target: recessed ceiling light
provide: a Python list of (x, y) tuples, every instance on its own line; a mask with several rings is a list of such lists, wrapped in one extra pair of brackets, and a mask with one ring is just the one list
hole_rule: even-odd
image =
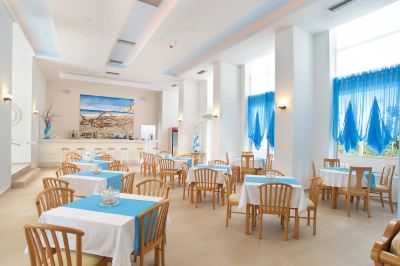
[(119, 75), (119, 73), (115, 72), (108, 71), (104, 73), (107, 73), (105, 74), (114, 75)]
[(109, 61), (110, 63), (119, 64), (123, 64), (123, 61), (119, 60), (111, 59)]
[(172, 87), (177, 87), (178, 85), (177, 84), (173, 84), (173, 85), (170, 86)]

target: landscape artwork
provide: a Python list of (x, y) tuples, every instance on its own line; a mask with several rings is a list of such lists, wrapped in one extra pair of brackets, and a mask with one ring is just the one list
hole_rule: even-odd
[(134, 99), (120, 98), (101, 96), (80, 94), (80, 136), (84, 138), (127, 139), (133, 138), (134, 134)]

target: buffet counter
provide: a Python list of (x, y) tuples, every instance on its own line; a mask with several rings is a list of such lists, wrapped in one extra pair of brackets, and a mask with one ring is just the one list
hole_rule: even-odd
[(96, 148), (100, 148), (105, 152), (109, 153), (115, 158), (128, 163), (137, 163), (139, 160), (139, 155), (140, 151), (153, 152), (157, 145), (157, 141), (134, 140), (112, 139), (52, 139), (48, 140), (41, 140), (39, 147), (40, 151), (39, 166), (42, 167), (48, 167), (58, 165), (63, 161), (66, 151), (61, 150), (66, 147), (71, 151), (81, 153), (85, 151), (94, 152)]

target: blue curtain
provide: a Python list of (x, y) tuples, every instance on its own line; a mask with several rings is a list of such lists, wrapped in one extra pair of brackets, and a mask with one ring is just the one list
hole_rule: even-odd
[(262, 94), (250, 96), (248, 98), (248, 136), (253, 142), (256, 148), (256, 149), (260, 149), (262, 140), (267, 132), (268, 134), (269, 130), (270, 122), (274, 108), (275, 92), (267, 92)]
[(267, 136), (267, 138), (269, 141), (272, 148), (276, 147), (275, 146), (274, 136), (275, 122), (275, 113), (273, 110), (271, 117), (269, 128)]
[(349, 102), (345, 116), (344, 122), (344, 126), (339, 138), (340, 142), (344, 147), (346, 151), (346, 152), (351, 151), (356, 149), (359, 140), (359, 136), (357, 131), (357, 127), (351, 102)]
[[(351, 101), (357, 133), (359, 140), (366, 140), (368, 125), (370, 118), (374, 100), (375, 99), (381, 111), (380, 116), (381, 126), (383, 125), (389, 134), (391, 141), (399, 136), (400, 95), (400, 65), (394, 66), (344, 77), (334, 79), (333, 86), (333, 139), (343, 144), (347, 141), (343, 133), (345, 126), (345, 115)], [(387, 147), (386, 140), (382, 146)]]

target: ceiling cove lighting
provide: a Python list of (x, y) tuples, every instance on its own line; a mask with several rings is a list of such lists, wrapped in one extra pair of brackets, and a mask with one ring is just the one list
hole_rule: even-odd
[[(138, 55), (151, 37), (171, 11), (176, 4), (177, 0), (139, 0), (134, 3), (132, 10), (129, 13), (128, 19), (122, 27), (120, 32), (110, 52), (108, 59), (106, 63), (106, 67), (120, 68), (125, 69), (129, 66)], [(122, 64), (120, 63), (111, 62), (111, 60), (123, 62)]]

